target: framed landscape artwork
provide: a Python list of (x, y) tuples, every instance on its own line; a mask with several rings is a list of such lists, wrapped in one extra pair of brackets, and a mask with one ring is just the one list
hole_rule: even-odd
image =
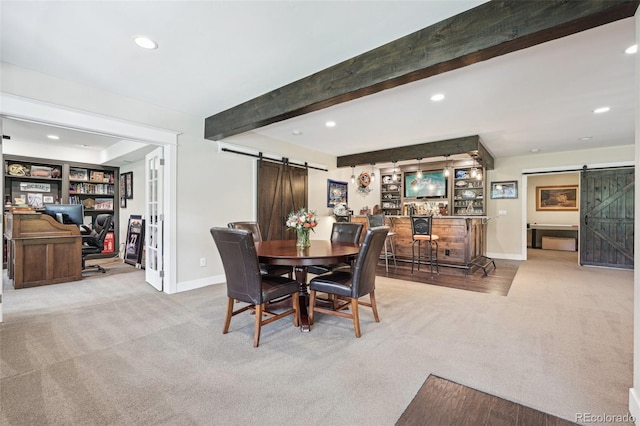
[(490, 193), (491, 199), (518, 199), (518, 194), (517, 181), (503, 181), (499, 182), (491, 182), (491, 191)]
[(557, 186), (542, 186), (536, 187), (536, 211), (578, 211), (579, 201), (578, 185), (561, 185)]
[(338, 204), (348, 204), (348, 183), (346, 182), (332, 180), (328, 178), (327, 183), (327, 207), (334, 207)]

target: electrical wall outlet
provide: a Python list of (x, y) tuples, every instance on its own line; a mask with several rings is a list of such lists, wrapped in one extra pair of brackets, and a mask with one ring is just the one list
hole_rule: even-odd
[(445, 249), (445, 255), (448, 256), (450, 255), (450, 249)]
[(206, 265), (206, 259), (207, 258), (204, 257), (200, 258), (200, 265), (201, 267), (205, 267)]

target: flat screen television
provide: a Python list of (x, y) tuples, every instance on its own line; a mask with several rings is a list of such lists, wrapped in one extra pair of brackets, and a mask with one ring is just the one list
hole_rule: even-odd
[(45, 214), (46, 214), (51, 216), (59, 222), (65, 224), (74, 224), (79, 226), (83, 224), (84, 217), (82, 204), (44, 204)]
[(447, 181), (442, 171), (432, 171), (424, 172), (423, 170), (421, 179), (417, 176), (417, 172), (409, 172), (404, 175), (405, 182), (404, 189), (404, 194), (405, 198), (447, 198)]

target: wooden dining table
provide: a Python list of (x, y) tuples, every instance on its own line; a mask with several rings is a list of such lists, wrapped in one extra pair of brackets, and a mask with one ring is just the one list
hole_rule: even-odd
[(302, 249), (296, 247), (296, 239), (292, 240), (270, 240), (255, 243), (257, 254), (260, 262), (265, 264), (293, 266), (296, 280), (300, 286), (300, 323), (301, 331), (306, 332), (310, 331), (307, 308), (308, 304), (307, 272), (308, 266), (317, 265), (329, 265), (349, 261), (358, 254), (360, 247), (358, 243), (336, 242), (325, 240), (312, 240), (310, 247)]

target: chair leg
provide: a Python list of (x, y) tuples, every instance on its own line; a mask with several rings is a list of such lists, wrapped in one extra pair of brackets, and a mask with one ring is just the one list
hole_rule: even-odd
[(356, 298), (352, 298), (351, 301), (351, 305), (355, 334), (356, 338), (362, 337), (361, 336), (359, 318), (358, 299)]
[(411, 272), (413, 275), (414, 270), (415, 260), (415, 244), (416, 240), (413, 240), (412, 243), (412, 259)]
[(223, 330), (223, 334), (227, 334), (230, 324), (231, 318), (233, 314), (233, 308), (235, 301), (233, 298), (228, 298), (227, 311)]
[(262, 323), (262, 317), (264, 308), (264, 304), (259, 304), (255, 306), (255, 319), (254, 342), (254, 347), (258, 347), (259, 346), (259, 342)]
[(299, 293), (296, 291), (293, 295), (293, 308), (295, 312), (294, 313), (294, 326), (297, 327), (299, 326), (300, 309), (299, 298)]
[(370, 294), (370, 299), (371, 307), (373, 312), (374, 318), (376, 322), (380, 322), (378, 314), (377, 307), (375, 299), (375, 291), (372, 291)]
[(313, 326), (314, 318), (314, 312), (316, 297), (316, 291), (311, 290), (313, 291), (310, 291), (310, 297), (308, 311), (308, 316), (309, 324)]
[(390, 237), (389, 240), (391, 250), (391, 254), (393, 258), (394, 266), (394, 268), (398, 269), (397, 268), (397, 263), (396, 258), (395, 249), (393, 241), (393, 237)]
[(384, 248), (385, 266), (386, 271), (388, 274), (388, 256), (387, 243), (387, 239), (385, 238), (384, 244)]

